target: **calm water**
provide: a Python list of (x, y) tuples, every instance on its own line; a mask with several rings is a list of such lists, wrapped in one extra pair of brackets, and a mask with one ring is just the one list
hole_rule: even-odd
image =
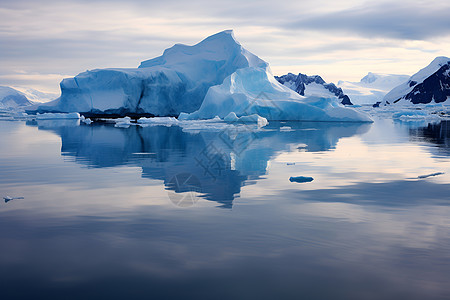
[[(0, 203), (0, 299), (403, 299), (450, 299), (450, 124), (446, 122), (434, 125), (395, 123), (390, 120), (378, 120), (375, 124), (273, 123), (261, 130), (247, 126), (201, 129), (162, 126), (118, 128), (107, 124), (78, 125), (76, 121), (0, 122), (0, 196), (24, 197)], [(315, 178), (312, 182), (300, 183), (289, 181), (290, 176), (306, 176)]]

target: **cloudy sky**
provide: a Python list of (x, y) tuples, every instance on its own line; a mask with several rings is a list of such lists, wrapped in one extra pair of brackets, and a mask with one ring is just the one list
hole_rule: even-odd
[(0, 85), (26, 86), (57, 93), (61, 78), (72, 76), (88, 69), (111, 67), (137, 67), (141, 61), (161, 55), (164, 49), (176, 43), (193, 44), (212, 34), (227, 29), (234, 29), (236, 37), (246, 48), (270, 63), (274, 74), (279, 75), (289, 72), (322, 75), (326, 81), (336, 82), (342, 80), (357, 81), (369, 72), (400, 74), (413, 74), (437, 56), (450, 56), (450, 3), (445, 1), (421, 0), (397, 1), (311, 0), (307, 1), (239, 0), (218, 1), (210, 0), (191, 1), (171, 0), (132, 0), (128, 1), (110, 0), (0, 0)]

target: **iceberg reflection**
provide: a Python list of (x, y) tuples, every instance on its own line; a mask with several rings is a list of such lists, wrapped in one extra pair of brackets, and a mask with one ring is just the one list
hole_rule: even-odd
[[(272, 123), (261, 129), (247, 125), (228, 125), (218, 130), (216, 127), (212, 129), (190, 130), (177, 126), (131, 126), (127, 128), (117, 128), (109, 124), (78, 125), (46, 120), (44, 124), (38, 121), (39, 129), (52, 131), (61, 137), (62, 144), (61, 151), (63, 156), (71, 158), (76, 162), (94, 168), (105, 168), (125, 165), (142, 167), (142, 177), (152, 179), (163, 180), (167, 190), (177, 193), (189, 192), (186, 187), (182, 188), (173, 183), (179, 174), (189, 174), (200, 184), (191, 190), (200, 191), (202, 198), (220, 203), (223, 208), (231, 208), (234, 198), (240, 193), (241, 187), (253, 183), (267, 173), (268, 162), (279, 153), (289, 151), (305, 151), (309, 152), (324, 151), (334, 148), (341, 138), (363, 133), (370, 128), (371, 124), (351, 123), (314, 123), (308, 122)], [(291, 127), (289, 131), (279, 129), (287, 125)]]

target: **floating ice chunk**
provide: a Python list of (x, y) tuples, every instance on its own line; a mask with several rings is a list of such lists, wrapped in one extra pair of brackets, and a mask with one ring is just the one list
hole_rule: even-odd
[(24, 199), (24, 197), (14, 197), (7, 196), (3, 197), (3, 198), (5, 202), (6, 203), (13, 200), (20, 199)]
[(287, 126), (283, 126), (278, 130), (283, 131), (293, 131), (291, 127)]
[(138, 125), (139, 124), (159, 125), (167, 126), (169, 127), (173, 125), (179, 125), (180, 121), (173, 117), (157, 117), (149, 118), (143, 117), (137, 120)]
[(425, 120), (423, 119), (430, 120), (435, 120), (440, 118), (435, 114), (431, 114), (430, 112), (423, 110), (405, 110), (393, 114), (392, 117), (394, 119), (398, 119), (404, 121), (410, 121)]
[(257, 114), (251, 114), (253, 115), (244, 116), (240, 117), (239, 120), (240, 122), (245, 123), (258, 123), (256, 124), (260, 127), (263, 127), (267, 125), (268, 124), (268, 120), (266, 118), (262, 117)]
[(304, 183), (313, 181), (314, 179), (311, 177), (298, 176), (296, 177), (290, 177), (289, 180), (291, 182)]
[(127, 128), (131, 125), (132, 125), (130, 117), (127, 116), (123, 118), (118, 118), (113, 120), (116, 124), (115, 123), (115, 127)]
[(433, 173), (425, 175), (421, 175), (416, 178), (420, 179), (424, 179), (430, 177), (432, 177), (445, 174), (444, 172), (435, 172), (437, 173)]
[(37, 114), (36, 116), (36, 120), (46, 120), (65, 119), (79, 119), (81, 118), (79, 113), (75, 112), (73, 113), (51, 113)]
[(113, 119), (113, 121), (117, 124), (126, 124), (131, 125), (131, 118), (127, 116), (123, 118), (121, 118)]
[(239, 119), (235, 113), (234, 112), (230, 112), (224, 119), (224, 121), (229, 122), (237, 122)]
[(80, 118), (80, 120), (84, 123), (88, 125), (92, 123), (93, 122), (90, 118), (86, 118), (82, 115)]

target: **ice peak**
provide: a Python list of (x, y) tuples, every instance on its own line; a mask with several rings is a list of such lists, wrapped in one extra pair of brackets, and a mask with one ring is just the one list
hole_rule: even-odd
[(372, 83), (378, 79), (379, 77), (379, 75), (371, 72), (370, 71), (367, 75), (360, 80), (361, 83)]
[(232, 29), (227, 29), (229, 30), (225, 30), (212, 35), (204, 39), (203, 41), (218, 39), (223, 38), (231, 38), (237, 43), (238, 43), (235, 37), (234, 32)]
[(198, 43), (192, 46), (181, 44), (177, 44), (165, 50), (162, 56), (141, 62), (139, 68), (145, 68), (158, 66), (169, 67), (181, 64), (191, 64), (195, 68), (198, 60), (214, 62), (220, 63), (218, 62), (233, 61), (238, 62), (241, 66), (239, 67), (258, 67), (267, 68), (268, 64), (242, 47), (240, 43), (235, 39), (233, 30), (226, 30), (210, 36)]

